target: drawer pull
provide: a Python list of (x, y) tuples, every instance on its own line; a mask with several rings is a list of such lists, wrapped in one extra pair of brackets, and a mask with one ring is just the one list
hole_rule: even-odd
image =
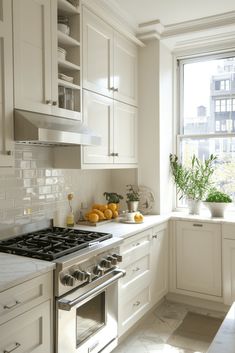
[(196, 223), (192, 225), (195, 227), (203, 227), (203, 224)]
[(11, 309), (21, 303), (20, 301), (15, 301), (15, 303), (11, 305), (4, 305), (4, 307), (2, 308), (7, 309)]
[(138, 243), (133, 244), (133, 247), (136, 247), (140, 245), (139, 241)]
[(153, 239), (157, 239), (158, 237), (158, 235), (156, 234), (152, 236)]
[(140, 305), (140, 301), (136, 301), (133, 305), (134, 307), (138, 307)]
[(21, 344), (16, 342), (15, 345), (15, 347), (13, 349), (9, 350), (4, 350), (3, 353), (11, 353), (12, 352), (21, 346)]
[(140, 270), (140, 268), (138, 267), (135, 268), (131, 271), (136, 272)]

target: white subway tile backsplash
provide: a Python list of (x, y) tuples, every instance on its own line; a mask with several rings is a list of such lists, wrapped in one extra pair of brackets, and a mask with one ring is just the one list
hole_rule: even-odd
[(0, 175), (0, 223), (9, 224), (24, 224), (37, 221), (46, 218), (53, 218), (58, 222), (63, 223), (69, 210), (68, 206), (67, 195), (68, 191), (74, 193), (73, 207), (76, 216), (79, 212), (79, 207), (82, 201), (86, 201), (88, 205), (95, 201), (100, 202), (104, 201), (102, 192), (111, 190), (111, 173), (107, 170), (93, 171), (52, 169), (52, 148), (22, 145), (16, 145), (15, 156), (15, 169), (6, 174)]

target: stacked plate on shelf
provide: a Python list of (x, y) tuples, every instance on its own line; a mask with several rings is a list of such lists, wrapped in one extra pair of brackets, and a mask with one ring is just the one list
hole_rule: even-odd
[(66, 57), (67, 53), (65, 49), (60, 47), (58, 47), (57, 51), (58, 55), (58, 59), (65, 60), (66, 60)]

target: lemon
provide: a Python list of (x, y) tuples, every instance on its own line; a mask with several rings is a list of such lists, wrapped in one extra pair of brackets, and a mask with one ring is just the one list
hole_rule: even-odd
[(144, 218), (142, 214), (140, 213), (136, 213), (134, 217), (134, 219), (136, 223), (140, 223), (143, 222)]
[(117, 205), (115, 203), (112, 203), (108, 204), (108, 209), (109, 209), (113, 212), (117, 210)]
[(99, 221), (99, 216), (95, 213), (91, 213), (88, 215), (88, 219), (91, 223), (95, 223)]
[(106, 219), (111, 219), (113, 215), (113, 213), (110, 209), (106, 209), (104, 212), (104, 217), (105, 215)]
[(114, 210), (116, 211), (111, 212), (113, 213), (113, 218), (117, 218), (118, 216), (118, 211)]

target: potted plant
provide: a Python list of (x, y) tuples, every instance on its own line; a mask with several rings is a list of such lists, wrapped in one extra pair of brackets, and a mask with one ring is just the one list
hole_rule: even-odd
[(202, 161), (194, 155), (191, 159), (189, 167), (182, 165), (179, 161), (177, 156), (173, 154), (170, 154), (170, 164), (171, 170), (177, 189), (177, 191), (180, 195), (180, 200), (182, 197), (186, 197), (188, 201), (189, 211), (190, 214), (199, 214), (199, 209), (201, 201), (205, 196), (210, 189), (212, 184), (211, 177), (214, 171), (213, 164), (217, 157), (211, 154), (208, 159)]
[(123, 197), (123, 196), (114, 192), (104, 192), (103, 194), (105, 197), (108, 204), (109, 204), (113, 203), (117, 205), (117, 211), (119, 211), (119, 204), (121, 199), (122, 201)]
[(207, 196), (206, 200), (204, 202), (205, 205), (207, 206), (211, 213), (211, 217), (224, 217), (224, 212), (229, 203), (233, 202), (232, 201), (231, 197), (227, 194), (215, 189), (211, 189)]
[(138, 190), (131, 184), (127, 185), (127, 193), (126, 193), (128, 210), (130, 212), (136, 212), (138, 210), (138, 206), (140, 197)]

